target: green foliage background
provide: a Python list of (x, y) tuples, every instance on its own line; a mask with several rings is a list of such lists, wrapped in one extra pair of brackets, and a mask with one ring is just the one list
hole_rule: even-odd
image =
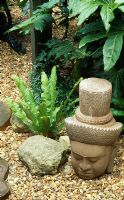
[[(61, 9), (61, 15), (63, 19), (62, 23), (66, 26), (66, 31), (61, 40), (55, 39), (54, 38), (46, 43), (44, 50), (41, 51), (41, 53), (37, 59), (35, 67), (36, 72), (40, 69), (44, 69), (48, 74), (52, 66), (56, 63), (59, 67), (59, 68), (65, 70), (64, 66), (70, 65), (71, 67), (70, 75), (69, 76), (70, 80), (75, 80), (82, 76), (85, 78), (90, 76), (101, 77), (105, 78), (112, 82), (113, 88), (113, 98), (124, 98), (124, 64), (123, 60), (124, 46), (123, 42), (124, 34), (124, 0), (69, 0), (67, 5), (67, 1), (63, 0), (51, 0), (39, 6), (38, 6), (37, 10), (33, 12), (32, 16), (28, 19), (20, 24), (12, 28), (11, 31), (18, 29), (24, 30), (25, 31), (29, 30), (32, 26), (37, 30), (42, 32), (49, 22), (55, 23), (51, 10), (52, 9), (57, 6)], [(73, 34), (73, 38), (68, 38), (68, 33), (70, 21), (75, 19), (77, 25)], [(118, 107), (119, 111), (121, 109)]]

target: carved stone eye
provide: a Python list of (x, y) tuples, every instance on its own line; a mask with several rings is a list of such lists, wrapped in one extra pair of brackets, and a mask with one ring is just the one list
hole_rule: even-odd
[(77, 160), (81, 160), (83, 158), (81, 156), (73, 152), (74, 153), (72, 153), (75, 159)]
[(89, 158), (89, 161), (92, 163), (96, 163), (94, 162), (98, 161), (98, 158)]

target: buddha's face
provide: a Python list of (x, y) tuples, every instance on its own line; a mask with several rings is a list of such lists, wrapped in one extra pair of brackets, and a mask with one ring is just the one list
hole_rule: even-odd
[(103, 174), (107, 168), (109, 163), (110, 158), (113, 150), (112, 146), (102, 146), (86, 144), (74, 141), (71, 141), (71, 157), (72, 167), (74, 168), (75, 172), (80, 178), (85, 179), (92, 179), (97, 177)]

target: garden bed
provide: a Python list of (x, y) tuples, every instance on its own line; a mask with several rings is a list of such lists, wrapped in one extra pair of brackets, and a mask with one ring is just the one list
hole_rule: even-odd
[[(77, 177), (72, 169), (70, 161), (70, 156), (67, 163), (59, 169), (59, 172), (55, 175), (49, 175), (41, 177), (37, 177), (33, 176), (29, 173), (27, 169), (18, 158), (18, 149), (20, 145), (24, 140), (30, 136), (30, 134), (15, 133), (10, 126), (6, 130), (0, 132), (0, 157), (4, 158), (9, 164), (10, 172), (7, 180), (11, 189), (11, 194), (8, 198), (8, 200), (62, 200), (60, 199), (67, 200), (86, 200), (101, 200), (99, 199), (106, 200), (124, 200), (124, 152), (123, 150), (124, 146), (124, 142), (123, 138), (120, 138), (120, 145), (114, 165), (113, 173), (109, 175), (105, 175), (97, 179), (93, 180), (85, 181)], [(1, 96), (0, 99), (4, 101), (6, 96), (10, 96), (15, 99), (17, 99), (19, 94), (16, 87), (14, 83), (11, 79), (11, 75), (14, 74), (18, 75), (27, 81), (28, 79), (28, 75), (31, 69), (31, 50), (30, 41), (27, 37), (24, 41), (24, 45), (26, 46), (27, 52), (24, 56), (20, 56), (11, 49), (9, 48), (8, 44), (0, 41), (0, 92)]]

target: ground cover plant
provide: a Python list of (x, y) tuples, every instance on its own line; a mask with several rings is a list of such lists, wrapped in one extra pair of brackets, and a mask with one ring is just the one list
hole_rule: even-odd
[(41, 91), (42, 89), (41, 98), (39, 104), (36, 101), (32, 91), (26, 84), (22, 79), (17, 76), (13, 75), (12, 78), (15, 81), (21, 95), (21, 98), (19, 102), (14, 102), (10, 97), (6, 98), (7, 102), (15, 116), (24, 124), (28, 127), (29, 130), (35, 134), (41, 134), (48, 137), (56, 139), (59, 137), (59, 132), (63, 126), (62, 127), (63, 121), (63, 120), (66, 116), (65, 107), (67, 106), (69, 98), (78, 85), (80, 81), (80, 80), (75, 84), (70, 92), (67, 97), (65, 101), (61, 101), (58, 106), (56, 105), (57, 91), (56, 84), (57, 82), (56, 67), (53, 67), (49, 79), (45, 72), (41, 72)]

